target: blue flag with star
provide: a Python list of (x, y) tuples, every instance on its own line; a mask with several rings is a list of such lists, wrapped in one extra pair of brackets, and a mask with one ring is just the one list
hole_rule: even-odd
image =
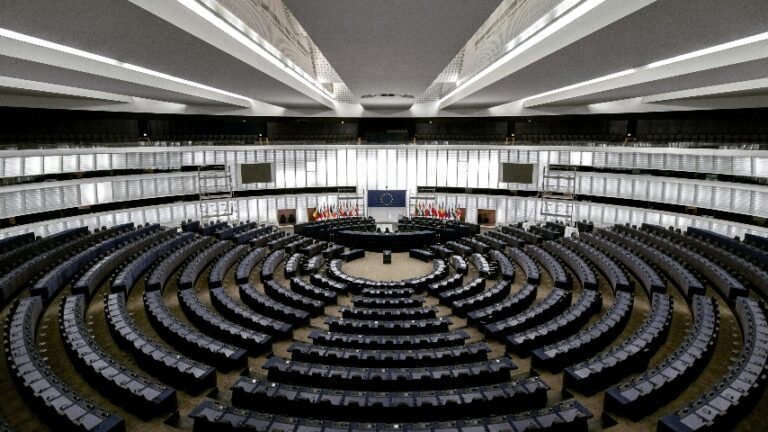
[(367, 202), (368, 207), (406, 207), (406, 190), (369, 190)]

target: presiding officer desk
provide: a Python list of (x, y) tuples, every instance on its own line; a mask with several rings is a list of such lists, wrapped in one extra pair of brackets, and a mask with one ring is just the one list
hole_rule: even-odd
[(344, 230), (336, 233), (335, 242), (354, 249), (358, 248), (378, 252), (389, 250), (395, 252), (405, 252), (411, 249), (427, 245), (431, 245), (437, 243), (437, 235), (435, 231), (428, 230), (407, 232), (384, 233), (361, 231)]

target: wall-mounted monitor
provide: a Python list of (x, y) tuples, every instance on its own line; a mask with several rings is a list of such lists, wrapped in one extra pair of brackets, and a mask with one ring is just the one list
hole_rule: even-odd
[(514, 163), (510, 163), (502, 162), (499, 171), (499, 181), (506, 183), (514, 183), (531, 184), (536, 183), (536, 164)]
[(274, 163), (249, 163), (247, 164), (238, 164), (238, 177), (240, 181), (240, 184), (261, 183), (269, 183), (274, 181)]

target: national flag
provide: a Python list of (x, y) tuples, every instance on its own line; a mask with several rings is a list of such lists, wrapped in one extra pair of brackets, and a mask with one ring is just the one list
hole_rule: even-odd
[(438, 211), (436, 207), (437, 206), (432, 206), (431, 213), (432, 217), (438, 217), (439, 215)]
[(355, 209), (355, 216), (359, 216), (359, 204), (356, 204)]

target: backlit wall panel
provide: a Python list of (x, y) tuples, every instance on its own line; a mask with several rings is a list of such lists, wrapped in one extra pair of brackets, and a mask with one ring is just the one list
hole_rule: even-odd
[[(203, 164), (271, 162), (276, 164), (275, 182), (240, 185), (240, 189), (356, 186), (361, 194), (368, 189), (406, 189), (414, 194), (418, 186), (443, 186), (464, 188), (518, 189), (536, 191), (543, 180), (543, 170), (539, 169), (537, 185), (498, 182), (499, 162), (547, 164), (567, 158), (567, 163), (582, 162), (593, 158), (614, 159), (614, 163), (635, 163), (639, 160), (660, 159), (670, 163), (694, 157), (690, 155), (677, 155), (637, 154), (555, 150), (549, 151), (535, 151), (511, 148), (451, 148), (444, 146), (373, 147), (347, 146), (316, 146), (311, 148), (259, 148), (255, 150), (222, 150), (186, 151), (185, 157), (171, 157), (175, 153), (135, 152), (122, 154), (58, 155), (21, 157), (0, 155), (4, 173), (53, 173), (57, 170), (69, 170), (74, 162), (77, 167), (104, 165), (107, 161), (124, 160), (131, 164), (149, 163), (165, 166), (173, 160), (187, 159)], [(184, 173), (164, 173), (117, 177), (101, 177), (50, 183), (37, 183), (0, 187), (0, 218), (67, 208), (147, 198), (197, 193), (196, 172)], [(602, 196), (699, 207), (766, 217), (767, 186), (710, 181), (697, 181), (657, 176), (579, 172), (576, 181), (576, 195)], [(767, 165), (762, 158), (733, 156), (730, 165), (762, 172)], [(567, 180), (548, 180), (550, 186), (566, 187)], [(717, 165), (719, 157), (704, 157)]]
[[(460, 161), (476, 160), (479, 166), (489, 166), (492, 171), (499, 161), (508, 162), (571, 165), (631, 169), (651, 169), (762, 177), (768, 176), (768, 156), (766, 152), (752, 151), (701, 149), (603, 148), (596, 149), (575, 147), (546, 148), (538, 147), (473, 146), (469, 147), (447, 146), (345, 146), (316, 145), (283, 147), (267, 146), (252, 147), (247, 146), (207, 148), (191, 147), (157, 147), (94, 149), (61, 149), (0, 151), (0, 177), (11, 177), (118, 169), (173, 169), (182, 166), (229, 164), (263, 162), (275, 162), (281, 165), (283, 179), (301, 169), (303, 160), (315, 160), (319, 166), (324, 163), (329, 168), (330, 178), (318, 173), (318, 184), (345, 182), (344, 177), (336, 177), (340, 170), (347, 169), (358, 154), (364, 159), (389, 159), (389, 152), (397, 152), (397, 161), (401, 160), (400, 152), (416, 158), (419, 171), (426, 181), (434, 184), (438, 181), (436, 167), (446, 167), (441, 161), (448, 161), (448, 152), (454, 152)], [(485, 187), (487, 176), (490, 188), (496, 181), (489, 171), (480, 175), (471, 176), (458, 184), (470, 187)], [(380, 151), (388, 156), (379, 156)], [(278, 184), (273, 187), (285, 187)]]

